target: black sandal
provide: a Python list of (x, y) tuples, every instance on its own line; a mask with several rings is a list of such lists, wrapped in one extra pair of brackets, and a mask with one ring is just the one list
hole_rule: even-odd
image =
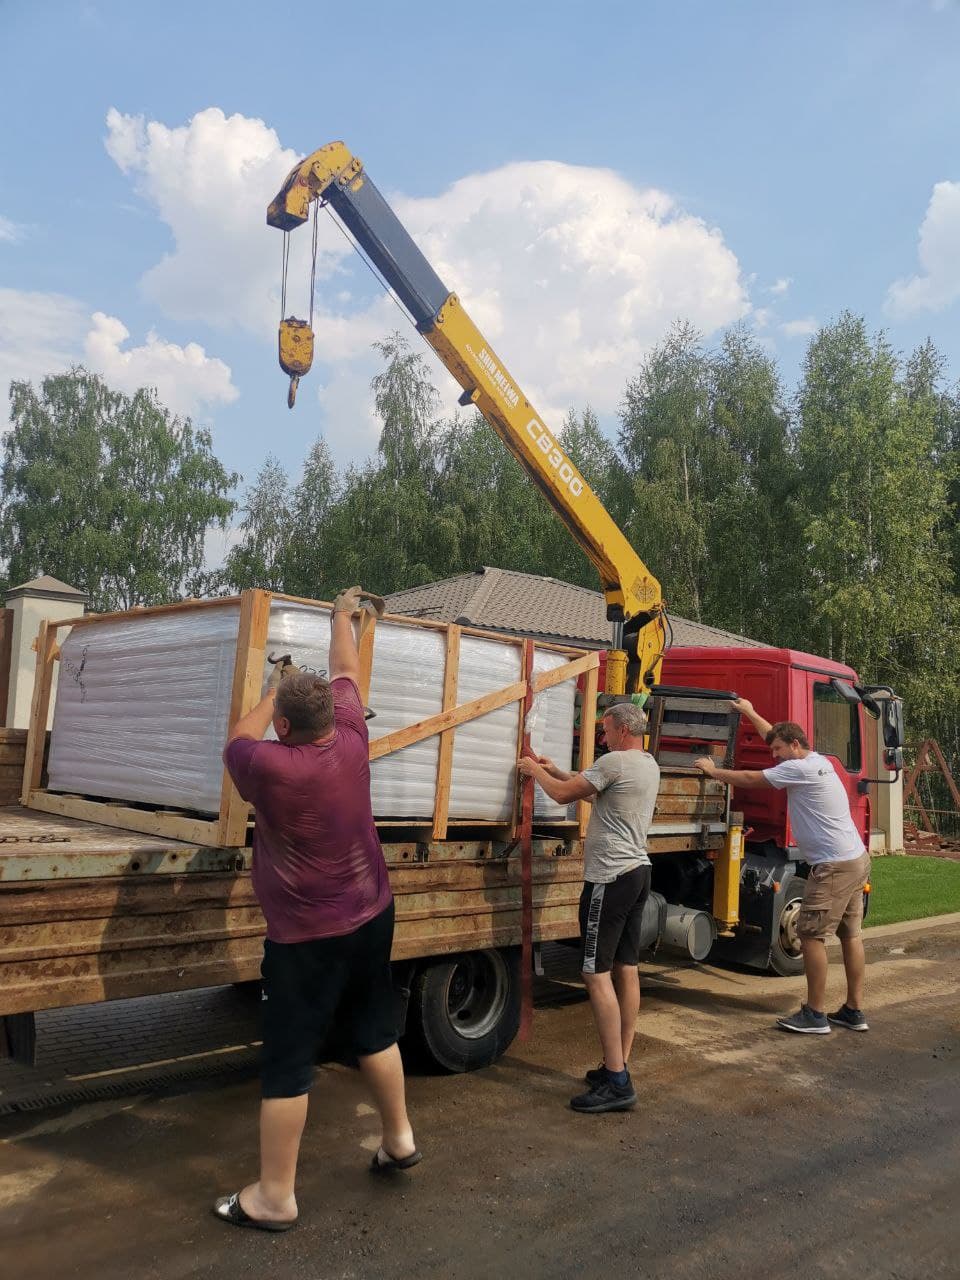
[(254, 1219), (240, 1205), (239, 1192), (229, 1196), (221, 1197), (216, 1201), (212, 1211), (218, 1219), (231, 1225), (256, 1229), (272, 1232), (285, 1232), (297, 1226), (298, 1219), (286, 1222)]
[[(418, 1149), (408, 1156), (395, 1158), (390, 1156), (382, 1146), (374, 1154), (369, 1170), (374, 1173), (388, 1173), (398, 1170), (407, 1170), (419, 1163), (423, 1158), (422, 1154)], [(381, 1155), (386, 1158), (381, 1160)]]

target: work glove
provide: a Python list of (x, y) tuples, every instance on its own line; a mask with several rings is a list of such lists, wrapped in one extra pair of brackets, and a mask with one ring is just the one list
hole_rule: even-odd
[(271, 653), (268, 657), (268, 662), (273, 664), (273, 669), (269, 678), (267, 686), (268, 690), (277, 690), (284, 679), (294, 675), (300, 674), (301, 669), (293, 664), (290, 653), (278, 657)]
[(336, 597), (333, 606), (333, 613), (342, 612), (347, 612), (351, 615), (363, 608), (378, 618), (384, 614), (385, 603), (382, 597), (366, 591), (359, 586), (343, 589)]

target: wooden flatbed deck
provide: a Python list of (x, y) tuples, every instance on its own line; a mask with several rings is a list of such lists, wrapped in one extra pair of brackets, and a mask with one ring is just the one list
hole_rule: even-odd
[[(15, 807), (0, 809), (0, 1015), (256, 979), (259, 973), (264, 922), (251, 887), (251, 848), (215, 848)], [(404, 960), (521, 943), (521, 871), (519, 854), (503, 828), (478, 829), (445, 841), (432, 841), (430, 829), (383, 823), (381, 833), (398, 911), (393, 959)], [(535, 832), (533, 844), (533, 929), (535, 942), (572, 937), (578, 932), (577, 909), (582, 878), (582, 843), (576, 823)], [(721, 786), (706, 779), (665, 771), (649, 846), (652, 854), (717, 849), (723, 840), (725, 794)]]

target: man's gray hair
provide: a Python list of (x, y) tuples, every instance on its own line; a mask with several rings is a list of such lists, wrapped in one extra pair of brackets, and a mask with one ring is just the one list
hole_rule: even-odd
[(631, 703), (616, 703), (603, 710), (603, 717), (612, 719), (616, 724), (626, 729), (632, 736), (639, 737), (644, 734), (647, 724), (647, 715), (641, 706)]

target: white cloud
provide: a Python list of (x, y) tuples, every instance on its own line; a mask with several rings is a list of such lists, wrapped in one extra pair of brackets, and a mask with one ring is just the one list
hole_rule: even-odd
[(9, 383), (14, 380), (38, 382), (45, 376), (61, 372), (79, 360), (79, 351), (88, 314), (76, 299), (57, 294), (0, 288), (0, 431), (7, 426)]
[(960, 298), (960, 182), (943, 181), (935, 185), (919, 234), (918, 256), (922, 272), (907, 279), (894, 282), (889, 288), (885, 305), (887, 312), (896, 316), (904, 316), (923, 310), (942, 310)]
[(25, 228), (0, 214), (0, 242), (16, 243), (23, 238)]
[(43, 378), (82, 363), (116, 389), (129, 393), (142, 386), (156, 386), (163, 402), (180, 414), (194, 414), (200, 406), (230, 402), (238, 396), (229, 369), (221, 360), (209, 357), (195, 342), (182, 347), (164, 341), (151, 333), (142, 347), (120, 350), (130, 333), (118, 319), (97, 312), (92, 316), (77, 299), (58, 294), (0, 289), (0, 431), (6, 427), (9, 384), (13, 380), (40, 382)]
[(782, 323), (780, 329), (785, 336), (793, 338), (814, 335), (818, 329), (818, 322), (812, 316)]
[(788, 291), (793, 282), (792, 277), (781, 277), (776, 280), (773, 285), (769, 286), (768, 291), (771, 295), (778, 296), (784, 296)]
[[(643, 354), (682, 315), (709, 335), (751, 310), (738, 262), (719, 231), (686, 212), (661, 190), (636, 188), (612, 171), (536, 160), (462, 178), (436, 198), (392, 197), (394, 207), (445, 283), (455, 290), (541, 412), (554, 418), (574, 403), (612, 411)], [(172, 230), (173, 248), (144, 275), (144, 291), (171, 316), (225, 327), (236, 324), (273, 339), (279, 299), (281, 237), (265, 225), (265, 207), (297, 158), (263, 122), (209, 108), (176, 128), (109, 112), (107, 150)], [(369, 281), (337, 228), (321, 216), (316, 325), (317, 365), (354, 361), (367, 368), (370, 343), (397, 328), (400, 318), (390, 304), (368, 303)], [(291, 282), (300, 292), (288, 300), (288, 311), (305, 314), (310, 234), (305, 227), (292, 235)], [(343, 412), (335, 388), (357, 379), (337, 366), (323, 393), (327, 414)]]
[(184, 347), (162, 340), (151, 330), (144, 345), (120, 350), (131, 334), (121, 321), (97, 311), (85, 341), (85, 364), (92, 371), (100, 374), (111, 387), (129, 394), (142, 387), (155, 388), (162, 403), (180, 415), (195, 415), (200, 407), (234, 401), (239, 394), (232, 382), (230, 368), (218, 358), (208, 356), (203, 347), (196, 343), (189, 343)]
[(708, 334), (746, 315), (749, 305), (736, 258), (717, 231), (678, 207), (666, 193), (652, 188), (639, 190), (612, 171), (542, 161), (512, 164), (491, 172), (465, 177), (434, 199), (395, 198), (395, 207), (443, 280), (454, 289), (532, 399), (564, 407), (589, 401), (600, 411), (613, 410), (644, 352), (663, 335), (676, 316), (686, 317)]
[[(106, 150), (124, 173), (131, 175), (141, 196), (152, 205), (173, 234), (173, 249), (146, 272), (142, 282), (146, 296), (174, 318), (187, 322), (200, 320), (225, 329), (239, 327), (266, 335), (273, 330), (279, 315), (282, 236), (265, 223), (267, 205), (298, 158), (295, 152), (282, 147), (275, 132), (261, 121), (208, 108), (194, 116), (187, 125), (171, 128), (161, 123), (127, 115), (111, 108), (107, 116)], [(309, 232), (303, 231), (291, 239), (293, 256), (290, 267), (292, 309), (303, 316), (307, 303)], [(350, 247), (325, 216), (321, 220), (320, 267), (326, 272), (350, 252)]]

